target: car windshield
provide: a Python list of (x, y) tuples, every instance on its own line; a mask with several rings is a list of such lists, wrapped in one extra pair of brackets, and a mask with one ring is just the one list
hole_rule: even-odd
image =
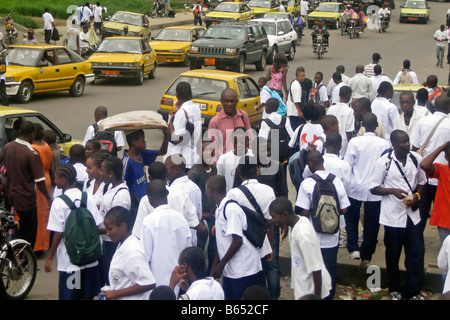
[(255, 0), (251, 0), (248, 4), (249, 7), (254, 7), (267, 8), (271, 8), (271, 2), (269, 1)]
[(413, 8), (422, 9), (426, 9), (426, 3), (423, 1), (408, 1), (404, 4), (404, 8)]
[(191, 31), (186, 29), (167, 29), (168, 28), (161, 30), (161, 31), (155, 38), (155, 40), (174, 41), (191, 41)]
[(276, 35), (276, 28), (275, 23), (269, 22), (264, 22), (258, 21), (259, 24), (263, 25), (267, 35)]
[(111, 17), (110, 21), (117, 22), (118, 22), (131, 25), (141, 26), (143, 25), (143, 21), (142, 16), (138, 15), (135, 15), (122, 12), (117, 12)]
[(141, 48), (139, 40), (135, 39), (104, 39), (99, 45), (96, 52), (115, 53), (141, 53)]
[(188, 82), (191, 86), (193, 99), (200, 99), (205, 100), (220, 101), (221, 92), (228, 87), (228, 83), (224, 80), (205, 78), (201, 77), (187, 76), (180, 76), (171, 86), (167, 91), (166, 94), (176, 96), (176, 88), (178, 84), (183, 81)]
[(207, 38), (205, 39), (212, 38), (216, 39), (235, 40), (244, 40), (247, 36), (246, 32), (246, 28), (242, 27), (227, 27), (222, 25), (222, 26), (215, 27), (211, 27), (207, 29), (202, 38)]
[(316, 11), (327, 12), (339, 12), (339, 6), (337, 5), (330, 4), (324, 3), (320, 3), (316, 10)]
[(214, 11), (225, 12), (238, 13), (239, 11), (239, 7), (241, 6), (237, 5), (228, 3), (220, 3), (214, 10)]
[(33, 67), (37, 66), (41, 55), (42, 55), (42, 51), (38, 49), (26, 48), (9, 48), (6, 53), (7, 57), (8, 65), (24, 66)]

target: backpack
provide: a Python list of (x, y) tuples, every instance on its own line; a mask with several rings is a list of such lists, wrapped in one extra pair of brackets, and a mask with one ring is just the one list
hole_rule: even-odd
[(287, 120), (286, 116), (282, 116), (282, 119), (279, 125), (275, 125), (271, 120), (267, 118), (262, 120), (270, 127), (268, 139), (269, 144), (272, 138), (272, 130), (277, 128), (278, 132), (278, 140), (277, 144), (278, 148), (278, 160), (281, 164), (285, 162), (288, 158), (289, 142), (290, 138), (285, 126)]
[(64, 240), (68, 255), (71, 263), (78, 266), (82, 266), (96, 261), (100, 258), (102, 253), (100, 239), (97, 226), (91, 213), (87, 208), (87, 193), (82, 191), (81, 203), (79, 207), (76, 207), (75, 205), (67, 195), (63, 194), (59, 196), (67, 205), (71, 211), (65, 223), (64, 234)]
[(287, 111), (287, 107), (285, 102), (284, 101), (281, 97), (279, 93), (275, 90), (270, 90), (269, 88), (265, 87), (264, 89), (270, 93), (272, 98), (274, 98), (278, 100), (279, 102), (279, 106), (277, 110), (277, 114), (278, 113), (281, 115), (286, 115)]
[(117, 156), (117, 145), (114, 136), (114, 131), (100, 131), (97, 123), (96, 123), (92, 125), (94, 129), (94, 138), (92, 138), (100, 143), (100, 151), (103, 152), (107, 153), (113, 156)]
[(447, 94), (447, 90), (443, 87), (437, 87), (432, 91), (434, 92), (430, 92), (428, 96), (428, 100), (426, 103), (426, 105), (431, 112), (434, 113), (435, 109), (435, 106), (434, 108), (436, 98), (442, 95), (443, 94)]
[(326, 179), (322, 179), (318, 174), (314, 174), (310, 177), (316, 181), (312, 196), (312, 201), (310, 211), (310, 215), (311, 221), (316, 232), (330, 234), (336, 233), (340, 227), (340, 217), (339, 200), (336, 189), (333, 182), (335, 175), (329, 173)]
[(310, 94), (309, 101), (312, 101), (314, 103), (320, 103), (320, 95), (319, 90), (325, 85), (321, 83), (317, 88), (311, 88), (310, 90)]
[(255, 210), (249, 208), (245, 206), (240, 205), (237, 201), (233, 200), (229, 200), (225, 203), (223, 211), (224, 213), (224, 218), (227, 219), (226, 214), (226, 207), (228, 203), (233, 202), (237, 204), (241, 207), (245, 214), (247, 219), (247, 229), (242, 232), (252, 245), (257, 248), (261, 248), (264, 242), (267, 232), (267, 223), (259, 205), (254, 197), (248, 189), (248, 188), (242, 185), (237, 188), (243, 192), (255, 209)]
[[(389, 148), (382, 152), (381, 157), (386, 154), (388, 154), (388, 157), (389, 161), (386, 165), (386, 171), (389, 171), (392, 161), (392, 154), (394, 150), (393, 147), (389, 147)], [(418, 167), (418, 161), (416, 157), (411, 153), (409, 153), (409, 156), (411, 160), (412, 160), (416, 167), (417, 169)]]

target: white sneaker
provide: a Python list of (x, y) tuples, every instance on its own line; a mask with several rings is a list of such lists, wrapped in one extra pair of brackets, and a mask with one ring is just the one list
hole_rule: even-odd
[(349, 253), (349, 258), (354, 259), (360, 259), (360, 252), (358, 251), (352, 251), (354, 252)]
[(395, 292), (391, 292), (390, 295), (390, 300), (402, 300), (401, 293), (399, 292), (393, 291)]

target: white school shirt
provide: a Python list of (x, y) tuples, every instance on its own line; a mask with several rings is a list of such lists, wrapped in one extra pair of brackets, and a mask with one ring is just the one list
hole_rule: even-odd
[[(169, 193), (167, 197), (169, 206), (173, 209), (181, 214), (187, 221), (192, 231), (193, 241), (192, 245), (196, 247), (196, 232), (192, 228), (198, 226), (199, 222), (197, 215), (197, 210), (196, 208), (186, 193), (182, 189), (176, 188), (170, 190), (168, 186)], [(145, 217), (152, 213), (154, 210), (153, 206), (151, 205), (147, 196), (144, 196), (140, 201), (135, 222), (133, 228), (133, 234), (139, 238), (141, 237), (142, 224)]]
[[(410, 142), (412, 146), (419, 148), (423, 145), (431, 132), (437, 123), (442, 117), (446, 117), (446, 119), (442, 121), (438, 127), (427, 145), (424, 149), (422, 156), (425, 157), (441, 146), (446, 142), (450, 140), (450, 117), (442, 112), (436, 111), (434, 113), (422, 118), (418, 124), (416, 130), (413, 131), (410, 137)], [(447, 164), (444, 152), (441, 152), (433, 163), (438, 163)], [(438, 180), (434, 178), (432, 179), (428, 179), (428, 184), (438, 186)]]
[(90, 43), (89, 39), (90, 39), (89, 33), (87, 32), (82, 31), (79, 35), (79, 47), (82, 48), (88, 48)]
[(67, 45), (68, 48), (76, 52), (78, 49), (77, 35), (78, 36), (80, 35), (80, 31), (79, 28), (72, 27), (68, 29), (66, 33)]
[[(330, 78), (330, 79), (327, 85), (327, 93), (330, 98), (331, 96), (333, 91), (336, 86), (336, 84), (333, 79), (334, 78)], [(341, 73), (342, 82), (349, 84), (350, 77), (346, 76), (345, 74)]]
[[(440, 30), (436, 30), (434, 34), (434, 38), (438, 40), (449, 40), (449, 38), (448, 31), (442, 31), (439, 29)], [(446, 45), (445, 42), (436, 41), (436, 46), (441, 47)]]
[[(52, 203), (50, 210), (48, 223), (47, 225), (47, 229), (55, 232), (64, 233), (65, 225), (66, 222), (71, 210), (63, 200), (59, 198), (55, 198)], [(94, 262), (83, 266), (75, 266), (70, 261), (64, 241), (64, 239), (62, 239), (59, 244), (57, 250), (57, 270), (63, 272), (69, 272), (91, 267), (98, 265), (98, 262)], [(79, 207), (82, 193), (78, 188), (71, 188), (64, 192), (78, 208)], [(97, 226), (101, 225), (103, 219), (88, 200), (87, 208), (91, 213)]]
[[(408, 72), (411, 79), (411, 83), (414, 84), (419, 84), (419, 81), (416, 72), (408, 70), (407, 72)], [(400, 71), (399, 71), (393, 81), (393, 83), (394, 85), (399, 84), (403, 71), (404, 70)]]
[[(421, 218), (418, 209), (414, 211), (410, 208), (406, 209), (403, 204), (402, 200), (396, 198), (395, 195), (390, 194), (382, 196), (380, 215), (380, 224), (392, 227), (401, 228), (406, 228), (407, 220), (408, 215), (415, 225), (420, 222)], [(376, 187), (401, 189), (410, 194), (412, 193), (393, 160), (398, 161), (395, 156), (395, 152), (392, 152), (392, 162), (387, 172), (388, 154), (383, 155), (375, 164), (373, 173), (369, 185), (370, 190)], [(419, 185), (424, 185), (427, 180), (425, 173), (420, 167), (420, 163), (423, 157), (414, 152), (410, 153), (417, 158), (418, 165), (418, 169), (408, 154), (405, 167), (399, 162), (400, 165), (413, 190)]]
[[(99, 212), (103, 220), (108, 211), (112, 208), (116, 206), (121, 206), (128, 210), (131, 208), (131, 199), (128, 187), (125, 182), (124, 182), (115, 187), (111, 187), (103, 196), (101, 200)], [(101, 237), (103, 241), (111, 241), (109, 236), (104, 233)], [(102, 228), (104, 225), (102, 222)]]
[(342, 81), (343, 82), (338, 83), (335, 87), (332, 92), (331, 99), (331, 104), (336, 104), (340, 102), (340, 97), (339, 92), (341, 87), (345, 86), (349, 86), (349, 85)]
[(356, 75), (351, 78), (350, 79), (348, 83), (352, 90), (352, 99), (356, 99), (364, 97), (370, 99), (368, 100), (373, 100), (376, 96), (376, 92), (373, 87), (372, 81), (366, 76), (362, 73), (357, 73)]
[[(269, 212), (269, 207), (272, 202), (276, 197), (272, 187), (258, 182), (256, 179), (250, 179), (242, 182), (241, 186), (242, 185), (246, 186), (252, 194), (260, 207), (263, 214), (266, 220), (272, 220), (271, 216)], [(227, 197), (238, 202), (239, 204), (247, 207), (256, 210), (242, 191), (237, 188), (234, 188), (227, 192)], [(259, 248), (260, 257), (262, 258), (273, 252), (269, 241), (267, 235), (261, 248)]]
[(347, 137), (347, 133), (355, 131), (355, 119), (353, 109), (345, 103), (340, 102), (333, 105), (328, 108), (327, 115), (334, 115), (338, 120), (339, 128), (339, 132), (342, 138), (342, 146), (340, 152), (341, 155), (344, 156), (346, 151), (348, 142)]
[(411, 118), (408, 127), (405, 123), (404, 116), (404, 112), (400, 113), (399, 117), (395, 120), (393, 129), (396, 130), (400, 130), (405, 131), (411, 138), (413, 131), (415, 131), (417, 127), (417, 125), (423, 117), (426, 117), (429, 113), (427, 109), (425, 108), (420, 108), (414, 107), (413, 114)]
[(380, 157), (382, 153), (390, 147), (389, 143), (386, 140), (376, 136), (373, 132), (366, 132), (364, 135), (352, 138), (349, 143), (347, 149), (344, 159), (351, 167), (350, 181), (349, 186), (350, 186), (348, 195), (349, 197), (359, 201), (380, 201), (382, 196), (373, 195), (370, 191), (369, 184), (374, 168), (375, 163)]
[(198, 220), (201, 220), (203, 211), (202, 210), (202, 194), (200, 188), (193, 181), (189, 179), (187, 175), (181, 177), (174, 180), (169, 186), (169, 193), (172, 189), (174, 193), (177, 190), (184, 190), (194, 205), (196, 209)]
[[(142, 246), (138, 238), (131, 234), (124, 242), (119, 244), (112, 258), (109, 271), (109, 279), (111, 290), (121, 290), (136, 285), (145, 286), (155, 284), (155, 279), (151, 271)], [(142, 293), (121, 297), (116, 300), (149, 300), (150, 290)]]
[[(173, 124), (174, 130), (173, 134), (177, 136), (189, 135), (186, 129), (187, 121), (191, 122), (194, 126), (194, 131), (192, 137), (184, 139), (178, 144), (174, 144), (169, 141), (167, 156), (175, 154), (182, 154), (186, 162), (186, 168), (191, 168), (197, 161), (199, 157), (197, 153), (197, 145), (201, 136), (202, 125), (201, 118), (201, 113), (199, 105), (191, 100), (190, 101), (184, 102), (180, 108), (176, 113), (173, 120)], [(186, 113), (188, 117), (188, 120), (186, 118)]]
[(335, 154), (330, 153), (326, 153), (323, 155), (324, 163), (324, 167), (325, 171), (332, 173), (338, 177), (342, 182), (346, 191), (347, 195), (350, 187), (350, 182), (351, 168), (349, 164)]
[(187, 290), (186, 294), (190, 300), (225, 300), (224, 293), (221, 285), (214, 278), (210, 277), (205, 277), (207, 278), (197, 280), (192, 283)]
[(318, 83), (313, 83), (313, 87), (316, 89), (321, 85), (322, 85), (318, 91), (319, 97), (319, 104), (322, 105), (326, 102), (329, 101), (327, 88), (324, 83), (316, 84)]
[[(319, 152), (322, 152), (324, 141), (327, 139), (324, 133), (323, 128), (320, 124), (307, 123), (307, 124), (298, 126), (295, 131), (289, 143), (289, 148), (294, 148), (297, 142), (299, 142), (299, 146), (300, 150), (307, 148), (309, 144), (314, 144)], [(300, 140), (299, 139), (299, 134), (301, 135)], [(320, 137), (324, 140), (318, 139)]]
[(287, 116), (298, 116), (298, 111), (296, 106), (295, 103), (301, 103), (302, 101), (302, 87), (300, 83), (296, 80), (295, 80), (291, 83), (290, 88), (290, 90), (288, 90), (288, 96), (286, 100), (286, 104)]
[[(91, 203), (95, 208), (99, 215), (100, 213), (100, 205), (104, 194), (104, 190), (105, 192), (111, 188), (110, 184), (106, 187), (106, 191), (105, 188), (105, 183), (101, 182), (96, 192), (94, 194), (95, 179), (90, 180), (87, 180), (84, 183), (83, 187), (83, 191), (87, 193), (88, 199), (87, 201)], [(90, 181), (89, 186), (88, 185), (88, 181)]]
[[(261, 104), (266, 103), (266, 102), (270, 97), (271, 99), (271, 93), (267, 91), (270, 90), (266, 84), (260, 91), (260, 102)], [(265, 119), (268, 115), (266, 112), (264, 106), (263, 109), (262, 107), (263, 111), (262, 119)]]
[(42, 16), (44, 28), (44, 30), (51, 30), (53, 28), (52, 23), (54, 22), (54, 18), (53, 17), (49, 12), (45, 12)]
[(297, 301), (301, 297), (307, 294), (314, 294), (314, 282), (312, 273), (316, 271), (321, 271), (322, 282), (321, 293), (321, 298), (327, 297), (331, 288), (331, 278), (325, 266), (322, 256), (317, 235), (309, 219), (303, 216), (299, 216), (299, 220), (290, 231), (289, 237), (291, 256), (291, 287), (294, 291), (294, 297)]
[(226, 196), (217, 207), (215, 213), (215, 229), (218, 258), (221, 260), (231, 246), (233, 234), (241, 237), (243, 241), (242, 245), (225, 266), (223, 272), (223, 276), (228, 278), (235, 279), (246, 277), (256, 274), (262, 270), (261, 259), (259, 255), (258, 249), (253, 246), (243, 234), (243, 230), (247, 230), (247, 220), (244, 212), (240, 206), (235, 203), (228, 203), (226, 207), (226, 219), (224, 215), (225, 204), (231, 199)]
[(156, 285), (169, 285), (171, 275), (173, 270), (178, 264), (179, 255), (182, 250), (192, 245), (191, 234), (187, 221), (177, 211), (172, 209), (169, 205), (160, 205), (149, 215), (145, 217), (142, 225), (141, 236), (140, 240), (143, 246), (146, 258), (150, 265), (150, 268), (156, 280)]
[(450, 290), (450, 276), (448, 270), (449, 270), (450, 260), (450, 236), (447, 236), (443, 242), (443, 243), (439, 251), (437, 259), (437, 263), (439, 268), (447, 273), (447, 274), (442, 293), (444, 293)]
[(382, 123), (385, 131), (385, 139), (390, 143), (390, 135), (393, 130), (395, 120), (398, 118), (399, 114), (398, 108), (392, 103), (387, 99), (383, 97), (376, 97), (371, 103), (372, 112), (376, 115), (378, 120)]
[[(93, 126), (91, 124), (87, 129), (85, 136), (83, 140), (83, 146), (85, 146), (88, 140), (89, 140), (93, 139), (95, 135), (95, 131)], [(114, 131), (114, 137), (117, 147), (123, 147), (125, 144), (123, 136), (122, 131)], [(101, 120), (97, 122), (97, 125), (100, 125), (101, 121)]]
[[(295, 206), (306, 210), (310, 210), (312, 204), (312, 200), (314, 189), (316, 182), (313, 178), (309, 177), (302, 182), (300, 186), (296, 201)], [(339, 239), (340, 235), (339, 230), (335, 234), (318, 233), (317, 231), (317, 236), (319, 240), (320, 246), (322, 248), (331, 248), (336, 247), (339, 243)], [(351, 206), (349, 201), (346, 193), (345, 188), (340, 178), (336, 176), (333, 181), (333, 185), (335, 186), (341, 210)], [(323, 179), (326, 179), (330, 173), (327, 171), (320, 170), (315, 172), (318, 175)]]
[[(261, 137), (266, 139), (266, 141), (269, 137), (269, 134), (271, 129), (270, 127), (265, 121), (261, 121), (258, 137)], [(275, 125), (279, 125), (280, 124), (282, 120), (282, 116), (276, 112), (273, 112), (269, 114), (266, 118), (272, 121)], [(288, 133), (289, 137), (292, 137), (294, 133), (290, 124), (289, 117), (286, 117), (285, 128)]]
[[(240, 155), (235, 155), (233, 150), (232, 150), (219, 156), (216, 166), (217, 170), (217, 175), (225, 176), (226, 186), (226, 190), (227, 192), (233, 188), (235, 178), (236, 170), (240, 160), (244, 156)], [(252, 155), (250, 148), (245, 155)]]
[(94, 18), (94, 22), (98, 23), (102, 22), (102, 20), (103, 8), (100, 6), (96, 6), (93, 11)]
[(380, 75), (375, 75), (370, 78), (370, 80), (371, 80), (374, 92), (378, 92), (379, 85), (383, 82), (388, 82), (392, 84), (392, 80), (387, 76), (382, 74)]

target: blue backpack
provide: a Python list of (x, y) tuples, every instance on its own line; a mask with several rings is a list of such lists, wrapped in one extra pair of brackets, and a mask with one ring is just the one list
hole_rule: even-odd
[(272, 98), (278, 99), (279, 103), (279, 106), (277, 110), (277, 113), (281, 115), (286, 115), (287, 113), (287, 109), (286, 105), (284, 101), (276, 90), (270, 90), (269, 88), (265, 87), (264, 89), (268, 91), (271, 95)]

